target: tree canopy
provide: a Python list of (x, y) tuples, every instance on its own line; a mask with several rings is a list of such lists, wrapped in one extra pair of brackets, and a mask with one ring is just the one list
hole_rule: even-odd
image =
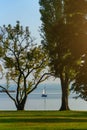
[(55, 77), (59, 77), (61, 82), (62, 92), (62, 105), (60, 109), (61, 110), (65, 110), (69, 109), (68, 104), (68, 94), (69, 86), (74, 79), (75, 79), (77, 74), (79, 70), (78, 68), (82, 63), (83, 55), (86, 53), (87, 49), (86, 40), (87, 42), (87, 20), (86, 16), (87, 10), (87, 1), (83, 0), (79, 0), (79, 4), (78, 5), (78, 1), (74, 0), (41, 0), (39, 1), (40, 5), (40, 9), (42, 24), (41, 29), (43, 41), (42, 42), (48, 52), (50, 59), (50, 64), (51, 71), (55, 71), (54, 72)]
[(74, 97), (76, 98), (80, 98), (79, 97), (85, 100), (86, 102), (87, 100), (87, 55), (85, 55), (83, 59), (84, 59), (82, 64), (79, 68), (79, 72), (78, 72), (74, 81), (72, 84), (71, 90), (77, 94), (78, 95)]
[[(6, 87), (2, 86), (0, 86), (8, 95), (15, 103), (16, 106), (18, 110), (23, 110), (26, 102), (27, 96), (30, 92), (32, 92), (36, 87), (37, 89), (38, 84), (44, 81), (49, 76), (46, 76), (46, 67), (48, 63), (48, 58), (46, 53), (44, 53), (44, 50), (41, 45), (38, 45), (38, 46), (34, 44), (34, 40), (32, 39), (30, 35), (29, 28), (27, 27), (23, 28), (23, 26), (21, 26), (19, 21), (18, 20), (15, 26), (7, 25), (9, 26), (4, 26), (0, 28), (0, 46), (3, 51), (2, 59), (3, 65), (5, 69), (5, 75), (7, 82), (7, 83)], [(9, 91), (9, 89), (11, 86), (13, 82), (15, 85), (16, 97), (14, 98)]]

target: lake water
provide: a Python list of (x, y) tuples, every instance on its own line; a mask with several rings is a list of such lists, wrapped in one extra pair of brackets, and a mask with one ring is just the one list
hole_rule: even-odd
[[(56, 84), (45, 84), (43, 85), (43, 84), (41, 85), (34, 91), (30, 94), (29, 95), (25, 106), (25, 110), (58, 110), (60, 108), (61, 104), (61, 92), (60, 85)], [(86, 112), (87, 108), (87, 102), (81, 99), (75, 99), (73, 98), (75, 94), (70, 94), (69, 99), (69, 106), (71, 110), (85, 110)], [(0, 110), (16, 110), (16, 108), (13, 101), (4, 93), (0, 93)], [(42, 94), (43, 89), (45, 86), (46, 90), (47, 97), (43, 97), (41, 96)], [(14, 97), (14, 92), (13, 95)]]

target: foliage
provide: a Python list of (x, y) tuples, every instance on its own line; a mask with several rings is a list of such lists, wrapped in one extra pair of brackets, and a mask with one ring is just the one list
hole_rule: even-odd
[[(31, 92), (36, 88), (37, 88), (38, 84), (47, 79), (46, 72), (45, 68), (46, 68), (48, 62), (47, 61), (47, 55), (48, 54), (44, 53), (44, 50), (41, 45), (38, 46), (33, 43), (34, 42), (30, 35), (30, 33), (28, 27), (23, 28), (23, 26), (21, 26), (19, 21), (18, 20), (16, 26), (12, 27), (11, 25), (1, 27), (0, 33), (1, 31), (1, 37), (0, 44), (3, 49), (5, 54), (3, 56), (3, 63), (6, 70), (6, 74), (5, 74), (7, 81), (7, 88), (5, 88), (2, 86), (0, 86), (0, 87), (4, 89), (11, 99), (14, 101), (17, 108), (18, 109), (24, 109), (24, 107), (27, 97), (27, 95)], [(16, 96), (15, 98), (9, 93), (8, 88), (10, 87), (10, 83), (13, 81), (15, 84), (16, 88)]]
[(78, 98), (79, 97), (85, 100), (86, 102), (87, 100), (87, 56), (86, 54), (83, 58), (83, 60), (82, 64), (79, 68), (79, 72), (77, 73), (76, 78), (73, 83), (71, 89), (72, 91), (77, 93), (79, 95), (74, 98)]
[(69, 85), (71, 85), (71, 82), (74, 81), (79, 70), (80, 69), (78, 69), (81, 64), (82, 58), (85, 53), (86, 53), (87, 47), (86, 43), (87, 39), (87, 31), (86, 33), (87, 27), (87, 22), (86, 18), (87, 8), (87, 1), (83, 0), (79, 0), (79, 4), (78, 5), (78, 1), (74, 0), (45, 0), (41, 0), (39, 1), (41, 8), (40, 8), (42, 24), (41, 29), (43, 41), (42, 42), (48, 52), (50, 59), (50, 63), (49, 65), (51, 69), (54, 73), (55, 77), (59, 77), (61, 82), (62, 92), (62, 102), (65, 102), (65, 103), (61, 104), (64, 105), (61, 109), (68, 109), (68, 101), (66, 102), (66, 96), (68, 99), (68, 93)]
[(0, 79), (2, 79), (4, 74), (2, 65), (0, 63)]

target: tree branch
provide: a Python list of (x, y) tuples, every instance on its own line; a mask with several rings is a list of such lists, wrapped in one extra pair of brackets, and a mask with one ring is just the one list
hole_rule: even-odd
[(27, 94), (27, 95), (33, 91), (33, 90), (37, 88), (38, 84), (42, 82), (43, 81), (45, 80), (43, 80), (44, 76), (48, 75), (50, 76), (47, 76), (47, 78), (53, 75), (51, 74), (53, 73), (44, 73), (35, 85)]
[(0, 85), (0, 89), (1, 88), (6, 91), (4, 92), (8, 94), (7, 95), (15, 102), (16, 105), (16, 101), (11, 95), (7, 89)]
[(33, 67), (34, 65), (34, 63), (31, 70), (29, 72), (29, 68), (28, 71), (25, 77), (26, 79), (29, 75), (29, 73), (30, 75), (33, 71), (38, 69), (41, 68), (42, 64), (43, 66), (44, 60), (45, 59), (43, 59), (40, 65), (35, 67)]

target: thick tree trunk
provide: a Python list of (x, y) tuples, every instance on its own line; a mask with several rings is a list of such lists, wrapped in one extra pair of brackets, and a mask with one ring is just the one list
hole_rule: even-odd
[(69, 91), (69, 89), (68, 86), (69, 88), (68, 81), (69, 80), (65, 80), (61, 79), (61, 82), (62, 94), (61, 104), (60, 111), (69, 110), (68, 99), (69, 92), (68, 94)]
[(24, 97), (22, 101), (16, 104), (17, 111), (18, 110), (24, 110), (25, 105), (27, 97)]
[(60, 111), (67, 110), (69, 110), (68, 101), (68, 87), (66, 87), (62, 86), (62, 93), (61, 106)]
[(18, 110), (24, 110), (24, 105), (22, 104), (18, 104), (17, 109)]

